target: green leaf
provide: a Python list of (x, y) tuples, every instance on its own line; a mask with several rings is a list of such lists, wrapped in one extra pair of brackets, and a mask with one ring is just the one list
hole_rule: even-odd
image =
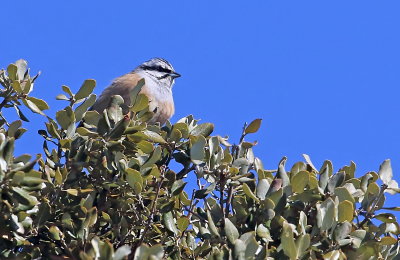
[(354, 207), (353, 203), (347, 200), (343, 200), (345, 201), (340, 202), (338, 208), (338, 221), (341, 223), (346, 221), (348, 222), (352, 222), (353, 218), (354, 211)]
[(318, 227), (320, 227), (323, 231), (327, 230), (331, 228), (334, 222), (336, 216), (335, 215), (336, 211), (335, 210), (335, 205), (334, 201), (330, 198), (328, 198), (319, 205), (318, 204), (317, 211), (317, 219)]
[(390, 182), (392, 181), (393, 175), (391, 164), (391, 163), (390, 159), (386, 159), (380, 166), (380, 168), (378, 173), (380, 178), (384, 184), (389, 185)]
[(242, 187), (244, 192), (248, 197), (252, 199), (258, 203), (259, 203), (260, 200), (257, 198), (250, 188), (246, 183), (245, 184), (244, 182)]
[(256, 194), (259, 199), (264, 200), (270, 187), (270, 184), (266, 179), (262, 179), (258, 182), (256, 190)]
[(295, 245), (297, 249), (297, 253), (296, 254), (298, 258), (301, 258), (309, 247), (310, 245), (310, 234), (303, 234), (305, 235), (300, 235), (297, 239), (296, 237)]
[(178, 234), (178, 231), (175, 224), (173, 214), (172, 216), (172, 212), (168, 212), (163, 214), (163, 222), (165, 226), (167, 229), (168, 230), (174, 233), (175, 235)]
[(78, 91), (75, 96), (75, 100), (79, 100), (87, 97), (91, 94), (96, 85), (96, 81), (92, 79), (88, 79), (87, 81), (86, 79)]
[(284, 221), (283, 223), (283, 227), (281, 235), (281, 245), (286, 256), (288, 256), (291, 260), (295, 260), (297, 257), (297, 250), (296, 245), (294, 240), (293, 231), (290, 225), (287, 221)]
[(334, 237), (335, 241), (339, 242), (339, 241), (344, 239), (347, 238), (352, 230), (352, 224), (349, 222), (343, 222), (343, 223), (336, 226), (334, 232)]
[(152, 246), (151, 248), (144, 244), (143, 244), (137, 248), (133, 259), (136, 260), (160, 260), (162, 259), (164, 255), (164, 251), (163, 247), (159, 244)]
[(379, 220), (385, 223), (394, 223), (396, 222), (396, 218), (393, 214), (389, 213), (383, 213), (376, 215), (374, 218)]
[(190, 223), (190, 222), (187, 216), (184, 216), (180, 217), (177, 221), (177, 225), (179, 230), (182, 232), (186, 230)]
[(17, 79), (17, 73), (18, 69), (16, 65), (14, 64), (10, 64), (7, 68), (8, 77), (12, 80), (13, 80), (13, 81)]
[(144, 130), (143, 133), (148, 139), (156, 143), (158, 143), (165, 144), (166, 142), (158, 133), (148, 130)]
[(241, 240), (240, 239), (236, 239), (236, 241), (234, 243), (234, 255), (235, 259), (245, 259), (245, 255), (246, 247), (245, 243)]
[(16, 61), (15, 64), (17, 67), (17, 75), (19, 80), (23, 80), (26, 72), (28, 70), (27, 65), (28, 65), (27, 61), (23, 59), (20, 59)]
[(205, 158), (205, 152), (206, 138), (201, 135), (199, 135), (197, 139), (190, 149), (190, 155), (191, 161), (195, 164), (201, 164), (204, 162)]
[(259, 249), (260, 246), (259, 245), (255, 237), (255, 233), (253, 230), (252, 232), (248, 232), (244, 234), (240, 237), (240, 240), (244, 241), (246, 246), (245, 255), (245, 259), (253, 259), (253, 258), (256, 254), (256, 253)]
[(303, 154), (304, 159), (306, 160), (307, 164), (309, 164), (312, 169), (317, 172), (316, 168), (313, 164), (311, 160), (309, 155), (305, 154)]
[(131, 110), (136, 113), (143, 110), (147, 107), (149, 106), (149, 101), (148, 97), (144, 94), (139, 94), (137, 97), (136, 101)]
[(56, 100), (64, 100), (69, 101), (70, 100), (67, 96), (63, 94), (60, 94), (56, 96)]
[(309, 173), (306, 171), (300, 171), (292, 177), (291, 183), (293, 192), (298, 193), (302, 193), (307, 185), (309, 181)]
[(76, 196), (78, 195), (78, 190), (76, 189), (67, 189), (66, 192), (71, 195)]
[(50, 210), (50, 206), (48, 203), (44, 202), (42, 202), (39, 206), (39, 208), (36, 216), (33, 222), (33, 225), (37, 227), (40, 227), (45, 224), (47, 220), (51, 217)]
[(13, 106), (17, 113), (18, 117), (22, 120), (26, 122), (29, 122), (28, 118), (23, 114), (19, 107), (15, 104)]
[(256, 133), (259, 129), (261, 125), (262, 119), (256, 119), (252, 121), (245, 129), (244, 133), (247, 134), (252, 133)]
[(96, 95), (94, 94), (90, 94), (88, 98), (79, 106), (75, 109), (75, 111), (76, 121), (80, 121), (87, 110), (92, 106), (93, 106), (96, 100)]
[(131, 252), (131, 247), (128, 245), (124, 245), (120, 247), (115, 251), (115, 253), (112, 259), (113, 260), (122, 260), (126, 259)]
[(212, 235), (216, 237), (220, 237), (219, 231), (218, 230), (215, 224), (211, 214), (210, 210), (207, 210), (206, 212), (207, 216), (208, 226), (210, 231)]
[(345, 173), (343, 172), (338, 172), (330, 177), (328, 183), (327, 187), (329, 192), (333, 193), (334, 192), (336, 187), (342, 186), (345, 179)]
[(189, 136), (189, 129), (187, 124), (185, 123), (177, 123), (173, 125), (173, 127), (172, 131), (177, 130), (182, 134), (182, 138), (188, 138)]
[(48, 104), (44, 101), (44, 100), (32, 97), (27, 97), (27, 99), (34, 103), (41, 111), (46, 110), (50, 109), (49, 108)]
[(278, 168), (277, 175), (276, 173), (276, 178), (280, 178), (282, 181), (282, 187), (285, 187), (290, 184), (290, 180), (285, 169), (285, 165), (287, 160), (287, 157), (283, 157), (279, 163)]
[(15, 134), (18, 129), (22, 126), (22, 121), (20, 120), (19, 120), (12, 122), (9, 126), (9, 127), (7, 131), (7, 135), (10, 137), (14, 137)]
[(51, 226), (49, 229), (50, 237), (55, 240), (57, 241), (61, 240), (60, 233), (61, 233), (60, 229), (56, 226)]
[(45, 115), (39, 107), (32, 101), (26, 98), (21, 100), (23, 101), (23, 102), (25, 106), (29, 108), (32, 112), (43, 115), (44, 117)]
[(267, 240), (272, 241), (272, 239), (270, 235), (269, 229), (264, 226), (265, 225), (259, 224), (257, 227), (256, 232), (258, 237), (269, 239)]
[(160, 160), (162, 154), (162, 150), (160, 146), (157, 146), (154, 150), (151, 156), (142, 166), (142, 168), (151, 167), (157, 162)]
[(231, 244), (235, 244), (235, 242), (239, 237), (239, 233), (237, 229), (233, 223), (227, 218), (225, 218), (225, 223), (224, 230), (226, 235), (228, 239)]
[(128, 184), (133, 188), (136, 194), (138, 194), (141, 192), (143, 185), (143, 179), (140, 172), (136, 170), (131, 168), (127, 168), (126, 171), (126, 176)]
[(100, 115), (97, 111), (86, 111), (88, 112), (84, 113), (83, 120), (84, 118), (84, 122), (90, 125), (95, 125), (96, 127), (99, 121), (101, 116)]
[(206, 188), (204, 189), (200, 189), (195, 191), (195, 195), (194, 197), (199, 199), (203, 199), (204, 198), (209, 194), (215, 190), (216, 183), (215, 182), (211, 184)]
[(212, 133), (214, 129), (214, 125), (210, 123), (204, 123), (196, 126), (190, 133), (190, 135), (194, 136), (198, 136), (203, 135), (201, 136), (207, 137)]
[(37, 198), (31, 195), (24, 189), (17, 187), (12, 187), (12, 189), (14, 193), (15, 198), (21, 203), (25, 205), (31, 206), (31, 207), (35, 206), (38, 202)]
[(130, 119), (128, 115), (125, 115), (120, 121), (116, 123), (114, 127), (107, 136), (109, 139), (114, 140), (119, 139), (124, 133), (128, 126), (130, 122)]
[(152, 143), (144, 140), (141, 141), (137, 143), (137, 147), (142, 151), (147, 154), (150, 154), (154, 149), (154, 147)]
[(56, 119), (59, 125), (65, 130), (67, 130), (68, 129), (70, 125), (75, 123), (75, 117), (74, 112), (73, 112), (71, 107), (68, 106), (63, 110), (58, 111), (56, 114)]
[(21, 85), (19, 81), (13, 81), (12, 84), (12, 86), (14, 90), (15, 91), (20, 94), (24, 92), (23, 91)]
[(137, 100), (137, 98), (141, 90), (145, 83), (145, 81), (144, 79), (140, 79), (137, 84), (132, 90), (130, 93), (131, 106), (134, 106)]
[(68, 86), (63, 85), (62, 87), (63, 91), (67, 93), (70, 97), (73, 97), (73, 93), (72, 92)]
[(78, 127), (76, 130), (76, 131), (79, 135), (84, 136), (95, 137), (100, 135), (96, 132), (90, 131), (89, 129), (82, 127)]
[(174, 182), (171, 188), (171, 192), (173, 196), (177, 196), (178, 195), (182, 192), (185, 187), (187, 183), (182, 180), (178, 180)]
[(336, 187), (334, 191), (335, 195), (338, 196), (340, 202), (347, 200), (351, 202), (352, 203), (356, 202), (355, 201), (354, 197), (350, 194), (349, 190), (345, 187)]
[(386, 237), (382, 237), (380, 243), (380, 245), (392, 245), (398, 242), (397, 239), (393, 238), (395, 237), (388, 236), (384, 236)]

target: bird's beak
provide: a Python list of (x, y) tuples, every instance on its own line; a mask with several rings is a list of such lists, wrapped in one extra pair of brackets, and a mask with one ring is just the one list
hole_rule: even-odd
[(172, 78), (176, 79), (174, 78), (178, 78), (182, 76), (178, 73), (176, 72), (172, 72), (169, 74)]

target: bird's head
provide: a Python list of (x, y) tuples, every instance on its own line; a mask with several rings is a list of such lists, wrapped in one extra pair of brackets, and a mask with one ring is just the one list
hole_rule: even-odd
[(152, 59), (147, 61), (143, 63), (135, 69), (135, 73), (140, 71), (144, 72), (153, 78), (163, 82), (168, 82), (169, 88), (170, 86), (171, 88), (174, 83), (175, 78), (177, 78), (181, 76), (180, 74), (176, 72), (170, 63), (164, 59), (160, 58), (154, 58)]

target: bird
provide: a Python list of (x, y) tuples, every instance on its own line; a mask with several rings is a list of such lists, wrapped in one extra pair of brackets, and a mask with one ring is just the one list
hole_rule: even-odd
[(176, 78), (180, 77), (181, 75), (175, 71), (171, 64), (166, 60), (162, 58), (153, 58), (143, 63), (130, 72), (119, 77), (113, 80), (109, 86), (105, 88), (90, 110), (94, 110), (101, 113), (109, 107), (112, 95), (120, 95), (124, 100), (123, 111), (124, 115), (129, 113), (128, 107), (131, 101), (130, 96), (131, 91), (138, 85), (139, 80), (144, 79), (144, 84), (140, 92), (141, 94), (145, 94), (149, 100), (149, 110), (154, 112), (153, 117), (147, 122), (150, 124), (155, 124), (158, 122), (163, 125), (171, 118), (175, 111), (172, 89)]

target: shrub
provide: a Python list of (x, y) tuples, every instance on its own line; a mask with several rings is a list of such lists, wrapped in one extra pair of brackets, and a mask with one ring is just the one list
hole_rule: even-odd
[[(148, 107), (148, 99), (137, 90), (132, 93), (131, 115), (123, 115), (119, 105), (123, 103), (121, 96), (114, 96), (110, 106), (103, 114), (88, 110), (96, 100), (94, 80), (86, 80), (75, 95), (67, 86), (61, 87), (65, 93), (56, 97), (68, 105), (56, 113), (55, 119), (46, 116), (45, 130), (40, 130), (38, 138), (43, 138), (43, 152), (32, 159), (31, 155), (14, 156), (14, 143), (27, 130), (20, 127), (27, 118), (19, 108), (23, 104), (35, 113), (45, 115), (43, 111), (49, 108), (46, 102), (30, 95), (36, 77), (30, 77), (26, 61), (20, 60), (0, 72), (1, 96), (0, 111), (13, 107), (20, 119), (11, 123), (0, 113), (0, 209), (0, 258), (22, 259), (218, 259), (395, 259), (399, 250), (399, 225), (394, 215), (388, 212), (399, 208), (385, 208), (385, 193), (397, 194), (400, 190), (393, 178), (389, 159), (383, 162), (378, 173), (369, 172), (360, 177), (355, 176), (356, 165), (352, 162), (335, 172), (330, 161), (325, 161), (319, 170), (314, 167), (309, 157), (305, 155), (305, 162), (297, 162), (287, 172), (284, 158), (280, 161), (276, 170), (266, 170), (252, 151), (257, 142), (246, 141), (248, 136), (259, 129), (262, 120), (257, 119), (244, 127), (238, 144), (230, 144), (227, 138), (213, 135), (213, 124), (200, 123), (191, 116), (183, 118), (173, 125), (168, 123), (164, 126), (146, 124), (153, 114)], [(76, 127), (82, 119), (86, 123)]]

